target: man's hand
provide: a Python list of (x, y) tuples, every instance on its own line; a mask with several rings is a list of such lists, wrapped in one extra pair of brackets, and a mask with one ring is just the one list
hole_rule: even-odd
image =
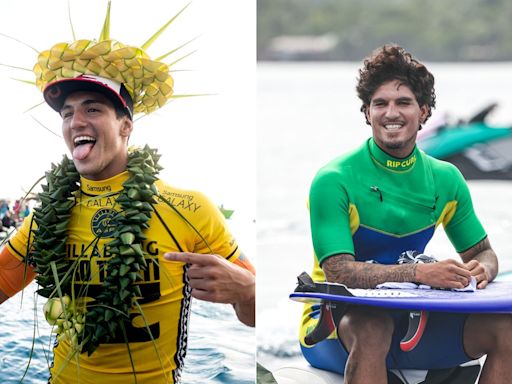
[(475, 259), (474, 259), (465, 264), (469, 270), (472, 276), (476, 277), (477, 285), (477, 289), (482, 289), (486, 287), (491, 280), (491, 277), (489, 272), (484, 264)]
[(437, 288), (447, 288), (451, 289), (456, 288), (464, 288), (470, 283), (470, 279), (472, 274), (467, 265), (452, 259), (448, 259), (437, 262), (438, 263), (417, 264), (415, 277), (417, 282)]
[(463, 252), (460, 255), (466, 266), (471, 273), (477, 279), (477, 288), (482, 289), (486, 287), (488, 283), (492, 281), (496, 276), (498, 272), (498, 260), (496, 255), (491, 246), (489, 239), (486, 237), (474, 246)]
[(229, 303), (234, 305), (237, 315), (242, 322), (247, 325), (254, 326), (255, 282), (255, 277), (251, 272), (232, 263), (217, 255), (188, 253), (165, 253), (164, 258), (169, 261), (173, 261), (182, 262), (190, 265), (188, 272), (189, 281), (192, 289), (192, 296), (198, 299), (218, 303)]

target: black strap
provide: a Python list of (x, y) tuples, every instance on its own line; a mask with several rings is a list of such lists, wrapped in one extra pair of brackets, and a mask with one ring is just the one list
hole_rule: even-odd
[(354, 296), (347, 288), (345, 285), (325, 282), (317, 282), (313, 281), (311, 277), (305, 272), (303, 272), (297, 277), (298, 281), (298, 284), (294, 292), (299, 293), (324, 293), (336, 295), (341, 296)]
[[(346, 312), (348, 307), (348, 303), (343, 303), (326, 300), (322, 300), (319, 319), (315, 328), (305, 336), (304, 340), (305, 344), (311, 346), (325, 339), (335, 330), (341, 319)], [(322, 293), (327, 293), (339, 295), (353, 296), (344, 285), (324, 283), (315, 283), (312, 279), (305, 271), (298, 278), (298, 285), (294, 291), (305, 293), (309, 292)]]

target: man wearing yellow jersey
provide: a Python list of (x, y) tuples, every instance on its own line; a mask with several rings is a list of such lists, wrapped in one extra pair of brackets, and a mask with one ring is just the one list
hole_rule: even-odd
[[(245, 325), (254, 326), (255, 282), (253, 267), (241, 252), (226, 226), (221, 211), (199, 192), (178, 189), (157, 179), (154, 184), (158, 193), (145, 229), (142, 244), (145, 267), (135, 283), (140, 291), (136, 299), (138, 310), (132, 307), (122, 333), (102, 341), (90, 356), (86, 353), (73, 354), (71, 341), (65, 338), (58, 340), (54, 349), (54, 364), (51, 370), (50, 383), (129, 383), (134, 382), (154, 384), (179, 382), (186, 350), (188, 322), (191, 297), (214, 302), (232, 303), (237, 316)], [(61, 77), (45, 85), (43, 91), (46, 102), (61, 115), (63, 136), (80, 177), (78, 189), (73, 194), (73, 203), (66, 231), (65, 258), (67, 262), (74, 262), (72, 286), (73, 294), (87, 301), (92, 306), (105, 289), (103, 284), (108, 277), (106, 266), (112, 256), (111, 248), (107, 245), (112, 239), (117, 223), (115, 218), (122, 214), (117, 198), (123, 190), (123, 183), (130, 177), (128, 139), (133, 129), (133, 116), (139, 101), (146, 96), (113, 79), (96, 75), (75, 73), (73, 77)], [(0, 303), (17, 293), (34, 278), (37, 261), (32, 258), (33, 240), (40, 232), (31, 215), (0, 253)]]

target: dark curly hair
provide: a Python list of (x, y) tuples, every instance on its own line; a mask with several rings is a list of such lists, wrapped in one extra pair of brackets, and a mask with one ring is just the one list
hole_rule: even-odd
[(362, 102), (361, 110), (365, 116), (367, 124), (370, 124), (366, 115), (366, 111), (369, 105), (374, 92), (384, 83), (389, 81), (396, 80), (408, 86), (414, 94), (419, 105), (429, 105), (429, 110), (425, 121), (431, 116), (431, 112), (435, 105), (436, 96), (434, 86), (434, 77), (427, 69), (424, 64), (413, 58), (411, 54), (401, 47), (395, 44), (387, 44), (376, 50), (368, 57), (364, 61), (364, 65), (359, 71), (358, 83), (356, 87), (357, 93)]

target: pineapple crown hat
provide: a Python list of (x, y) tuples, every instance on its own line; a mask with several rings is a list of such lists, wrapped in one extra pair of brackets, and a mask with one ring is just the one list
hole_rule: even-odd
[(110, 1), (109, 1), (105, 21), (98, 41), (94, 40), (77, 40), (71, 43), (58, 43), (49, 49), (39, 53), (37, 62), (33, 68), (33, 72), (36, 76), (36, 85), (43, 93), (44, 99), (49, 106), (59, 113), (68, 95), (78, 91), (91, 91), (100, 93), (107, 97), (118, 109), (125, 111), (130, 118), (139, 113), (149, 114), (167, 103), (173, 96), (173, 86), (174, 82), (169, 69), (170, 65), (160, 61), (176, 50), (174, 50), (152, 61), (145, 51), (163, 31), (187, 6), (186, 6), (145, 43), (141, 47), (129, 46), (110, 38)]

